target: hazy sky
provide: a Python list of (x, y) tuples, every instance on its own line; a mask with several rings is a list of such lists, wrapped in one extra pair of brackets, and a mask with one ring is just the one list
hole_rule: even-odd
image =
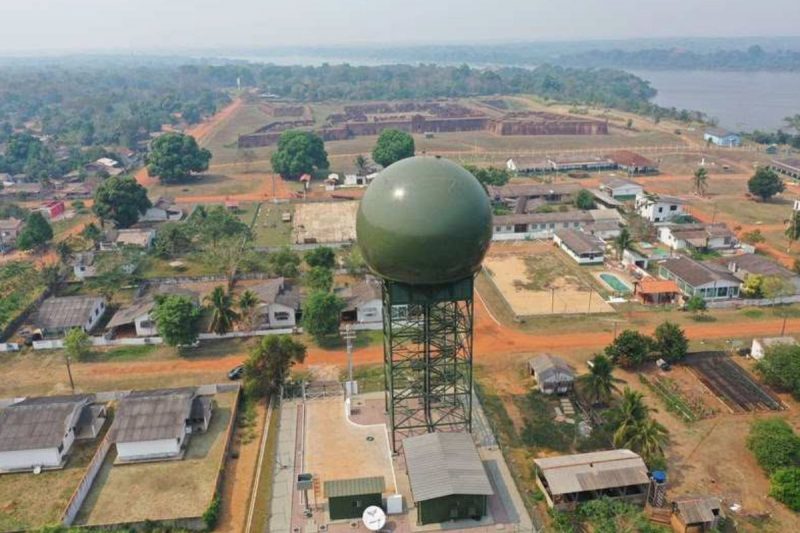
[(319, 44), (476, 42), (534, 40), (573, 40), (603, 38), (799, 35), (800, 0), (395, 0), (171, 0), (0, 0), (0, 55), (26, 51), (127, 50), (173, 50), (183, 48)]

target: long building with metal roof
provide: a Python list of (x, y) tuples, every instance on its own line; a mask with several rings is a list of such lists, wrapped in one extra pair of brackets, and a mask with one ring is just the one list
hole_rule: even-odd
[(535, 459), (537, 483), (545, 495), (549, 506), (561, 510), (573, 510), (577, 504), (603, 497), (622, 499), (632, 503), (644, 504), (649, 483), (648, 469), (639, 455), (627, 449), (612, 450)]

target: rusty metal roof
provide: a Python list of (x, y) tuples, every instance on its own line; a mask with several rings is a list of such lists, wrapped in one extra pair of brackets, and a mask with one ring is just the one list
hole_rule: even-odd
[(639, 455), (626, 449), (604, 451), (537, 459), (533, 460), (547, 483), (551, 494), (555, 495), (576, 493), (586, 491), (647, 484), (649, 480), (647, 467)]

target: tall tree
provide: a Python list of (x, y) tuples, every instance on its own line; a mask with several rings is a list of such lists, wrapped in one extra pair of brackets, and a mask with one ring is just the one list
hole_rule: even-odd
[(305, 280), (308, 287), (313, 291), (330, 292), (333, 286), (333, 273), (331, 269), (321, 266), (314, 266), (305, 275)]
[(354, 162), (355, 169), (358, 176), (365, 176), (370, 173), (370, 169), (368, 159), (360, 154), (355, 157)]
[(90, 337), (82, 328), (73, 328), (68, 331), (65, 336), (63, 342), (64, 348), (66, 355), (72, 359), (79, 361), (83, 361), (90, 355), (92, 344)]
[(305, 360), (306, 346), (287, 335), (269, 335), (262, 338), (258, 345), (253, 348), (244, 366), (244, 388), (247, 395), (251, 397), (265, 397), (278, 391), (285, 382), (291, 367), (296, 363), (301, 363)]
[(614, 240), (614, 246), (617, 254), (617, 258), (621, 261), (624, 251), (628, 249), (632, 246), (633, 242), (632, 236), (627, 228), (623, 228), (618, 236)]
[(777, 194), (785, 191), (785, 185), (783, 181), (777, 173), (770, 169), (765, 167), (759, 167), (753, 176), (748, 180), (748, 189), (750, 193), (761, 198), (762, 201), (766, 201)]
[(577, 194), (575, 198), (575, 206), (579, 209), (586, 210), (595, 209), (595, 204), (594, 195), (590, 191), (586, 189), (581, 189)]
[(616, 446), (628, 448), (639, 454), (645, 462), (652, 467), (660, 462), (664, 454), (664, 448), (668, 441), (668, 430), (660, 423), (652, 418), (648, 417), (647, 419), (637, 422), (632, 426), (631, 430), (626, 433), (624, 440), (615, 443)]
[(276, 276), (287, 277), (296, 277), (299, 272), (300, 259), (299, 255), (286, 245), (279, 250), (268, 255), (267, 259), (271, 273)]
[(581, 378), (587, 394), (591, 399), (593, 403), (606, 403), (610, 399), (613, 392), (618, 390), (616, 384), (622, 381), (613, 377), (613, 364), (609, 358), (602, 354), (598, 354), (591, 360), (592, 364), (589, 373), (585, 375)]
[(144, 212), (153, 205), (148, 198), (146, 189), (133, 178), (116, 176), (107, 179), (101, 183), (95, 191), (93, 209), (94, 213), (100, 218), (101, 224), (111, 220), (117, 228), (127, 228), (136, 223)]
[(654, 348), (660, 354), (662, 358), (671, 363), (679, 361), (685, 358), (688, 352), (688, 341), (683, 330), (677, 324), (667, 321), (665, 321), (656, 328), (654, 335)]
[(245, 290), (239, 297), (238, 305), (241, 318), (249, 328), (253, 326), (254, 315), (259, 302), (258, 296), (252, 290)]
[(302, 318), (304, 330), (312, 336), (319, 342), (327, 337), (338, 333), (340, 314), (344, 306), (344, 302), (337, 296), (329, 292), (322, 292), (318, 291), (311, 294), (306, 300), (303, 306), (303, 318)]
[(623, 330), (614, 341), (605, 348), (605, 355), (609, 357), (614, 363), (626, 368), (633, 368), (642, 364), (650, 355), (652, 344), (652, 339), (634, 330)]
[(626, 386), (623, 391), (620, 402), (610, 414), (610, 418), (615, 429), (613, 436), (613, 442), (615, 447), (624, 447), (625, 443), (629, 442), (635, 430), (636, 426), (648, 420), (651, 409), (645, 404), (643, 394), (633, 390)]
[(385, 129), (380, 134), (372, 153), (372, 159), (381, 166), (386, 167), (402, 159), (414, 156), (415, 152), (414, 138), (406, 132), (394, 129)]
[(282, 133), (279, 139), (276, 150), (271, 157), (272, 170), (287, 179), (296, 179), (305, 174), (311, 174), (317, 169), (324, 169), (330, 167), (322, 138), (315, 133), (295, 130), (289, 130)]
[(474, 175), (479, 182), (485, 186), (491, 185), (496, 186), (501, 186), (507, 184), (511, 176), (507, 169), (494, 167), (479, 167), (472, 165), (464, 165), (464, 168)]
[(693, 184), (695, 191), (698, 196), (705, 196), (707, 191), (708, 183), (708, 170), (704, 167), (700, 167), (695, 170), (693, 177)]
[(23, 228), (17, 238), (17, 247), (23, 250), (30, 250), (44, 245), (53, 238), (53, 230), (49, 223), (41, 213), (37, 211), (30, 214), (27, 219)]
[(335, 253), (333, 249), (325, 246), (321, 246), (306, 252), (304, 258), (306, 263), (311, 267), (322, 267), (331, 269), (335, 267)]
[(194, 344), (197, 340), (199, 332), (199, 321), (202, 313), (190, 297), (181, 295), (169, 295), (159, 297), (151, 315), (156, 324), (159, 334), (167, 345), (174, 346), (188, 346)]
[(207, 170), (212, 156), (211, 151), (199, 147), (193, 136), (179, 133), (167, 133), (157, 138), (152, 142), (150, 152), (147, 158), (147, 166), (148, 174), (159, 178), (162, 183), (173, 183), (185, 180), (192, 174)]
[(224, 334), (230, 331), (233, 327), (234, 322), (239, 319), (239, 315), (233, 310), (233, 303), (231, 295), (221, 286), (217, 286), (205, 298), (206, 306), (211, 312), (211, 321), (209, 330), (217, 334)]

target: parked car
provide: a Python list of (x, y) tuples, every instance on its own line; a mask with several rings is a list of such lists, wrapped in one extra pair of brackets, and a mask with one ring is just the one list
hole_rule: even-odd
[(229, 380), (237, 380), (243, 378), (244, 369), (244, 365), (238, 365), (229, 371), (227, 375)]
[(671, 366), (668, 362), (661, 358), (656, 361), (657, 366), (661, 369), (661, 370), (666, 371), (670, 370)]

